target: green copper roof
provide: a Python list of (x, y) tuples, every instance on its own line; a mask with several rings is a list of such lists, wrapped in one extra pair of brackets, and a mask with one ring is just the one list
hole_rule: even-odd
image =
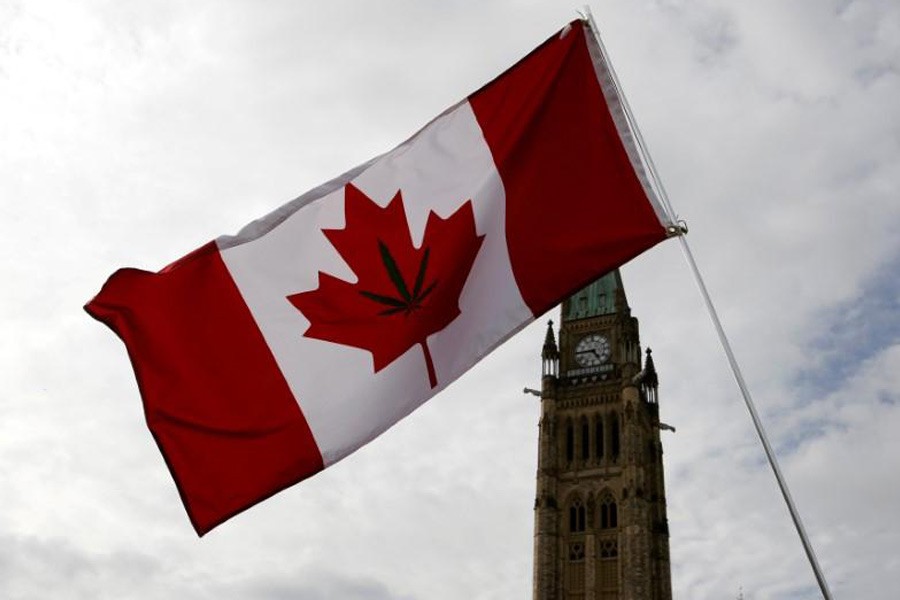
[(616, 313), (616, 298), (617, 292), (621, 287), (621, 278), (617, 269), (610, 272), (573, 295), (563, 303), (563, 320), (571, 320)]

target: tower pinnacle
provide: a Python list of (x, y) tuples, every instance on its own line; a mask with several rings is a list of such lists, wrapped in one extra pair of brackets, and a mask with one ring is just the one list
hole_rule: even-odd
[(556, 377), (558, 374), (559, 354), (553, 329), (553, 321), (549, 320), (542, 351), (542, 377)]

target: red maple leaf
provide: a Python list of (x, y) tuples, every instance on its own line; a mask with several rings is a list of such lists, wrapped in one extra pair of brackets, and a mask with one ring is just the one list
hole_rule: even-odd
[(431, 388), (438, 384), (427, 340), (428, 335), (445, 329), (460, 313), (459, 297), (484, 237), (476, 235), (472, 203), (470, 199), (446, 220), (432, 212), (428, 215), (422, 245), (417, 249), (413, 244), (400, 190), (383, 209), (350, 183), (345, 188), (345, 229), (322, 230), (324, 234), (357, 276), (357, 283), (350, 283), (320, 271), (318, 289), (291, 295), (286, 298), (311, 322), (303, 336), (368, 350), (372, 353), (375, 373), (379, 372), (417, 343), (423, 350)]

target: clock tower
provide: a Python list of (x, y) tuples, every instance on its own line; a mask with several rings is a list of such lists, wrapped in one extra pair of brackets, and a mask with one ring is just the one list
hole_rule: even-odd
[(534, 600), (671, 600), (669, 550), (657, 390), (658, 380), (649, 348), (643, 366), (637, 319), (631, 315), (618, 270), (607, 274), (563, 302), (558, 345), (550, 322), (542, 351), (542, 382), (535, 515), (534, 560)]

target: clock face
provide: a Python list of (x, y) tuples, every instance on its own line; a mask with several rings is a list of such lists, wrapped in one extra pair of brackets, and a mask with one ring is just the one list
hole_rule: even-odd
[(609, 360), (611, 352), (609, 341), (603, 335), (597, 334), (590, 334), (581, 339), (577, 344), (575, 350), (575, 361), (582, 367), (597, 366), (604, 363)]

